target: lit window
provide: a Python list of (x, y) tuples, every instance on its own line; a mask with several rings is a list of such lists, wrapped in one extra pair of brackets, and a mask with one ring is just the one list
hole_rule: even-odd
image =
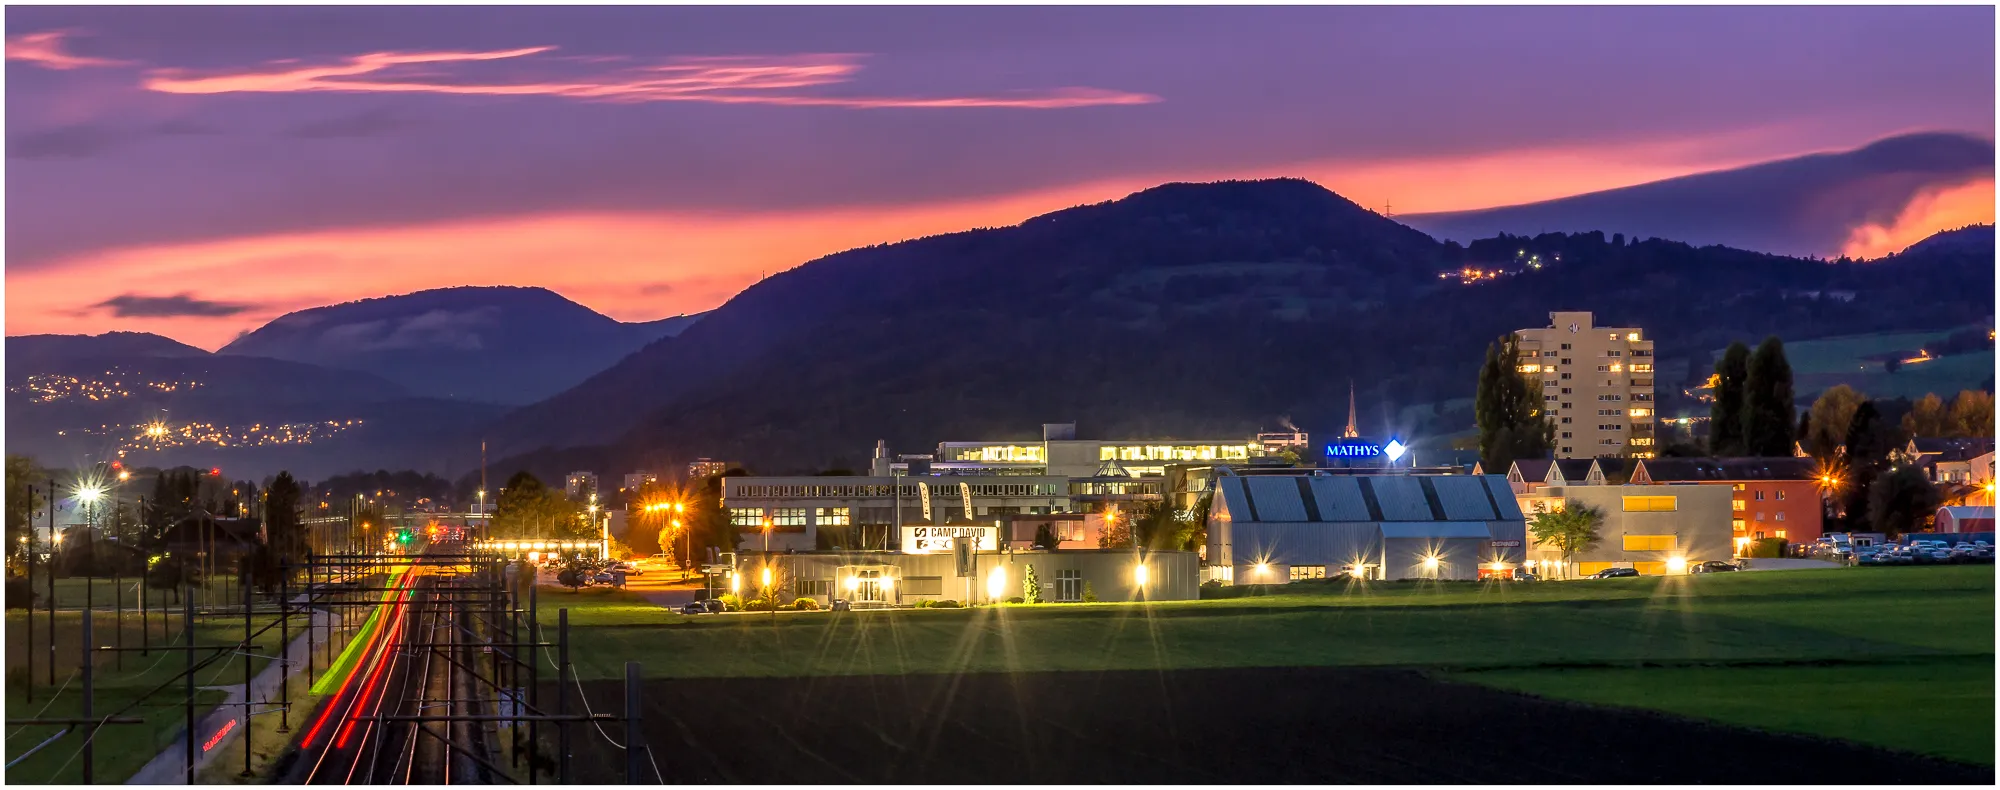
[(1518, 367), (1519, 372), (1528, 373), (1539, 373), (1542, 367), (1538, 364), (1523, 364)]
[(1787, 530), (1777, 530), (1773, 533), (1776, 538), (1783, 539), (1787, 538)]
[(1326, 565), (1292, 565), (1289, 574), (1291, 582), (1308, 579), (1326, 579)]
[(1677, 496), (1624, 496), (1622, 499), (1624, 512), (1673, 512), (1677, 510)]
[(1652, 410), (1648, 408), (1631, 408), (1628, 413), (1630, 417), (1648, 417), (1652, 415)]
[(1775, 498), (1782, 501), (1786, 499), (1786, 492), (1783, 490), (1779, 490), (1775, 492)]
[(1640, 342), (1640, 332), (1632, 332), (1627, 334), (1627, 340), (1631, 342)]
[(1622, 547), (1624, 551), (1667, 551), (1674, 550), (1677, 545), (1676, 535), (1624, 535)]
[(815, 508), (814, 521), (821, 526), (851, 526), (851, 512), (849, 508)]
[(1738, 499), (1734, 499), (1732, 502), (1732, 510), (1740, 512), (1746, 510), (1746, 504), (1744, 500)]
[(731, 525), (742, 527), (761, 527), (763, 512), (762, 508), (729, 508)]
[(1745, 528), (1745, 521), (1740, 518), (1732, 519), (1732, 529), (1739, 532)]

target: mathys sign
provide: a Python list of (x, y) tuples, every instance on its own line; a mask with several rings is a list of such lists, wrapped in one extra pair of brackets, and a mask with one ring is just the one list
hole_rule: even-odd
[(905, 526), (902, 530), (902, 552), (914, 554), (947, 553), (953, 551), (953, 538), (964, 538), (975, 543), (976, 551), (990, 551), (995, 549), (995, 528), (991, 526)]

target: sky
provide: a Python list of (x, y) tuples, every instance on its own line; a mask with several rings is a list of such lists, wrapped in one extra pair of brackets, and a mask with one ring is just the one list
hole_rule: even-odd
[[(622, 321), (710, 310), (761, 277), (843, 249), (1025, 219), (1172, 181), (1299, 175), (1389, 214), (1465, 210), (1537, 201), (1809, 153), (1853, 148), (1892, 134), (1938, 130), (1994, 137), (1994, 23), (1992, 7), (1085, 8), (11, 7), (6, 10), (6, 334), (151, 331), (211, 350), (289, 310), (442, 286), (541, 285)], [(1873, 247), (1993, 216), (1991, 182), (1917, 197)]]

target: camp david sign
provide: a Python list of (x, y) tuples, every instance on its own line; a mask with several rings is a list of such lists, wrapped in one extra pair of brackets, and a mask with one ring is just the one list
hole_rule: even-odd
[(913, 554), (946, 553), (953, 551), (953, 538), (964, 538), (973, 542), (977, 551), (990, 551), (995, 549), (995, 528), (991, 526), (904, 526), (902, 530), (902, 552)]

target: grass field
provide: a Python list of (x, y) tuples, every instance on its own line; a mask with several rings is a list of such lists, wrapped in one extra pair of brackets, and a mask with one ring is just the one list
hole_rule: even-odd
[[(1228, 599), (1171, 603), (1019, 606), (833, 614), (818, 612), (680, 617), (618, 593), (542, 596), (542, 624), (552, 628), (557, 607), (571, 608), (573, 656), (582, 679), (620, 678), (624, 661), (640, 660), (648, 677), (733, 677), (1282, 666), (1412, 667), (1467, 681), (1594, 703), (1643, 707), (1737, 724), (1842, 738), (1992, 764), (1994, 572), (1990, 565), (1752, 573), (1534, 584), (1324, 582), (1253, 590)], [(1894, 699), (1902, 694), (1925, 705), (1865, 705), (1862, 698)], [(1716, 689), (1736, 688), (1735, 704), (1719, 705)], [(1757, 686), (1752, 679), (1797, 678), (1796, 682)], [(1824, 694), (1801, 693), (1801, 686), (1848, 689)], [(1932, 687), (1946, 679), (1956, 693), (1939, 693)]]
[[(1793, 366), (1796, 391), (1803, 395), (1814, 395), (1833, 385), (1845, 383), (1870, 396), (1892, 398), (1900, 396), (1915, 399), (1933, 391), (1946, 399), (1963, 389), (1976, 389), (1993, 377), (1995, 357), (1992, 351), (1958, 354), (1921, 363), (1907, 364), (1894, 374), (1885, 371), (1881, 361), (1869, 357), (1899, 352), (1914, 352), (1926, 344), (1947, 337), (1952, 332), (1911, 332), (1855, 335), (1785, 343), (1787, 361)], [(1723, 349), (1714, 349), (1714, 354), (1718, 359)]]
[[(131, 577), (115, 580), (109, 577), (92, 579), (83, 577), (57, 578), (55, 595), (58, 609), (82, 608), (87, 600), (101, 611), (111, 611), (120, 602), (128, 609), (135, 609), (142, 599), (146, 606), (157, 611), (163, 600), (169, 602), (170, 608), (177, 606), (173, 592), (159, 589), (140, 589), (139, 580)], [(241, 592), (234, 575), (216, 575), (206, 580), (206, 584), (193, 586), (196, 605), (233, 605), (240, 602)], [(35, 605), (39, 611), (46, 608), (47, 578), (39, 575), (34, 580)]]
[[(19, 611), (6, 613), (6, 698), (9, 718), (56, 718), (81, 716), (82, 693), (76, 670), (81, 664), (80, 613), (58, 612), (56, 624), (56, 688), (48, 686), (47, 614), (38, 614), (34, 621), (35, 655), (32, 703), (26, 687), (26, 620)], [(105, 726), (94, 741), (97, 781), (122, 781), (171, 743), (183, 725), (182, 697), (176, 686), (153, 696), (122, 714), (145, 718), (146, 724)], [(95, 671), (95, 715), (108, 715), (126, 708), (148, 691), (174, 680), (186, 666), (184, 652), (159, 650), (143, 656), (135, 652), (124, 655), (122, 670), (115, 655), (99, 655)], [(72, 783), (81, 782), (80, 737), (72, 733), (7, 771), (7, 780), (16, 783)], [(57, 726), (22, 726), (7, 728), (4, 750), (11, 761), (64, 728)], [(197, 671), (196, 686), (241, 684), (245, 657), (229, 655)], [(242, 638), (242, 621), (218, 617), (196, 625), (197, 644), (234, 643)], [(105, 647), (116, 643), (115, 619), (107, 612), (93, 618), (94, 642)], [(125, 622), (125, 645), (139, 647), (140, 619), (132, 613)], [(220, 691), (199, 691), (197, 717), (225, 695)], [(156, 617), (151, 623), (150, 644), (161, 645), (161, 623)], [(181, 619), (177, 610), (169, 623), (172, 638), (179, 640)], [(253, 630), (274, 620), (268, 615), (252, 617)], [(260, 670), (268, 659), (250, 657), (252, 673)], [(258, 642), (268, 648), (277, 644), (275, 632)]]

